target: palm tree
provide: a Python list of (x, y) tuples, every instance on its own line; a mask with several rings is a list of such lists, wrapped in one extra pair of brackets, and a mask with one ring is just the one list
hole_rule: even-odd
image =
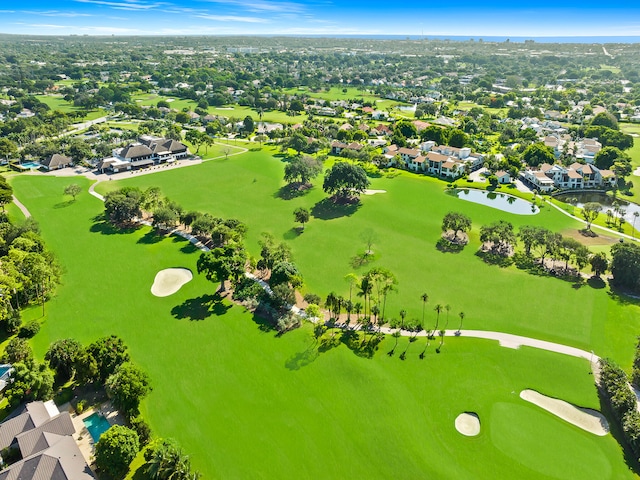
[(407, 314), (406, 309), (405, 311), (404, 309), (400, 311), (401, 323), (400, 330), (404, 329), (404, 321)]
[(362, 296), (364, 299), (364, 312), (365, 318), (368, 314), (367, 307), (367, 299), (370, 299), (370, 295), (373, 289), (373, 285), (369, 278), (366, 276), (361, 279), (359, 289), (358, 296)]
[(359, 321), (359, 317), (361, 312), (362, 312), (363, 307), (361, 303), (360, 302), (356, 302), (353, 306), (353, 310), (356, 314), (356, 320)]
[(465, 317), (465, 313), (461, 311), (462, 312), (459, 312), (460, 323), (458, 331), (459, 334), (460, 332), (462, 327), (463, 321)]
[(389, 356), (393, 356), (394, 353), (396, 348), (397, 348), (398, 340), (401, 336), (401, 334), (400, 330), (396, 329), (393, 333), (392, 335), (395, 340), (395, 343), (393, 349), (389, 352)]
[(326, 298), (325, 303), (326, 308), (329, 310), (330, 318), (333, 318), (333, 314), (332, 314), (335, 303), (337, 300), (337, 294), (334, 292), (330, 292)]
[(636, 211), (633, 214), (634, 217), (633, 222), (632, 233), (632, 237), (635, 238), (635, 224), (637, 219), (640, 215), (640, 212)]
[[(354, 273), (350, 273), (345, 276), (345, 280), (349, 282), (349, 301), (351, 304), (352, 300), (352, 293), (354, 285), (356, 285), (358, 278)], [(348, 321), (350, 321), (350, 310), (347, 310), (348, 314)]]
[(423, 304), (423, 308), (422, 319), (424, 325), (425, 310), (426, 304), (428, 301), (429, 297), (427, 293), (423, 293), (421, 296), (421, 297)]
[(437, 304), (434, 309), (437, 313), (437, 318), (435, 326), (433, 330), (434, 333), (437, 332), (439, 323), (439, 316), (443, 309), (443, 307), (441, 304)]
[(349, 299), (344, 302), (344, 306), (348, 316), (347, 319), (347, 324), (351, 323), (350, 322), (350, 315), (353, 310), (354, 310), (354, 306), (353, 302)]
[(335, 313), (334, 311), (337, 320), (338, 320), (341, 312), (341, 308), (345, 305), (345, 299), (341, 296), (337, 296), (335, 303)]
[(445, 307), (445, 309), (447, 313), (445, 328), (444, 327), (445, 331), (447, 327), (449, 322), (449, 313), (451, 309), (451, 307), (448, 303)]
[(376, 305), (375, 303), (371, 309), (371, 313), (372, 313), (374, 317), (374, 322), (373, 320), (374, 325), (378, 326), (379, 327), (378, 323), (380, 311), (380, 309), (377, 304)]

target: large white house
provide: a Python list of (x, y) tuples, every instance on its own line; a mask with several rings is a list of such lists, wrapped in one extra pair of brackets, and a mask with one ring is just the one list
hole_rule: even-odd
[(137, 142), (129, 144), (125, 147), (113, 150), (113, 156), (103, 159), (97, 167), (103, 174), (105, 171), (118, 172), (164, 163), (170, 163), (185, 157), (190, 153), (187, 147), (179, 141), (147, 135), (142, 135)]
[(598, 169), (595, 165), (583, 164), (576, 162), (567, 167), (559, 165), (542, 164), (539, 169), (527, 169), (523, 174), (523, 178), (526, 183), (542, 192), (547, 193), (557, 189), (581, 189), (604, 188), (615, 186), (617, 180), (615, 175), (611, 170)]

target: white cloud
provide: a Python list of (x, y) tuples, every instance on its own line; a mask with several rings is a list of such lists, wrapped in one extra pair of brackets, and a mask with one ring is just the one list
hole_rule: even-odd
[(231, 5), (243, 8), (250, 11), (261, 12), (278, 12), (299, 13), (305, 10), (304, 5), (299, 3), (284, 1), (258, 0), (206, 0), (212, 3)]
[(243, 16), (227, 15), (196, 14), (195, 17), (213, 21), (226, 22), (256, 23), (268, 23), (269, 21), (264, 18)]
[(65, 12), (53, 10), (49, 11), (38, 11), (27, 10), (23, 11), (20, 11), (20, 13), (34, 15), (46, 16), (51, 17), (89, 17), (93, 16), (92, 14), (75, 12)]
[(142, 11), (154, 9), (166, 4), (162, 3), (144, 3), (137, 0), (109, 1), (105, 0), (73, 0), (80, 3), (87, 3), (97, 5), (107, 6), (116, 9), (123, 10)]

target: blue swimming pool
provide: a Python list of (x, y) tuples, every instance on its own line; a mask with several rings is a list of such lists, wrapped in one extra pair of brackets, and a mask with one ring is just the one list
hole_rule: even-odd
[(83, 418), (83, 422), (90, 434), (95, 443), (98, 442), (102, 434), (108, 430), (111, 426), (107, 419), (103, 416), (96, 412), (84, 419)]
[(24, 162), (20, 164), (21, 167), (27, 169), (36, 169), (41, 167), (41, 164), (37, 162)]

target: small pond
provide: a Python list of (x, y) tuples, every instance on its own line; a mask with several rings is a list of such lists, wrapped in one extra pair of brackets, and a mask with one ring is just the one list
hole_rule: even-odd
[[(585, 203), (596, 202), (603, 206), (602, 213), (606, 213), (607, 210), (613, 210), (614, 206), (613, 204), (614, 198), (603, 193), (595, 192), (591, 192), (577, 193), (573, 192), (571, 193), (561, 194), (554, 197), (558, 200), (582, 208)], [(628, 202), (619, 197), (615, 199), (618, 204), (625, 212), (623, 216), (629, 224), (633, 224), (635, 219), (638, 222), (634, 215), (635, 211), (640, 214), (640, 205)]]
[(520, 215), (534, 215), (539, 213), (539, 208), (531, 203), (516, 197), (506, 194), (473, 189), (456, 189), (452, 192), (459, 198), (468, 201), (484, 205), (510, 213)]

